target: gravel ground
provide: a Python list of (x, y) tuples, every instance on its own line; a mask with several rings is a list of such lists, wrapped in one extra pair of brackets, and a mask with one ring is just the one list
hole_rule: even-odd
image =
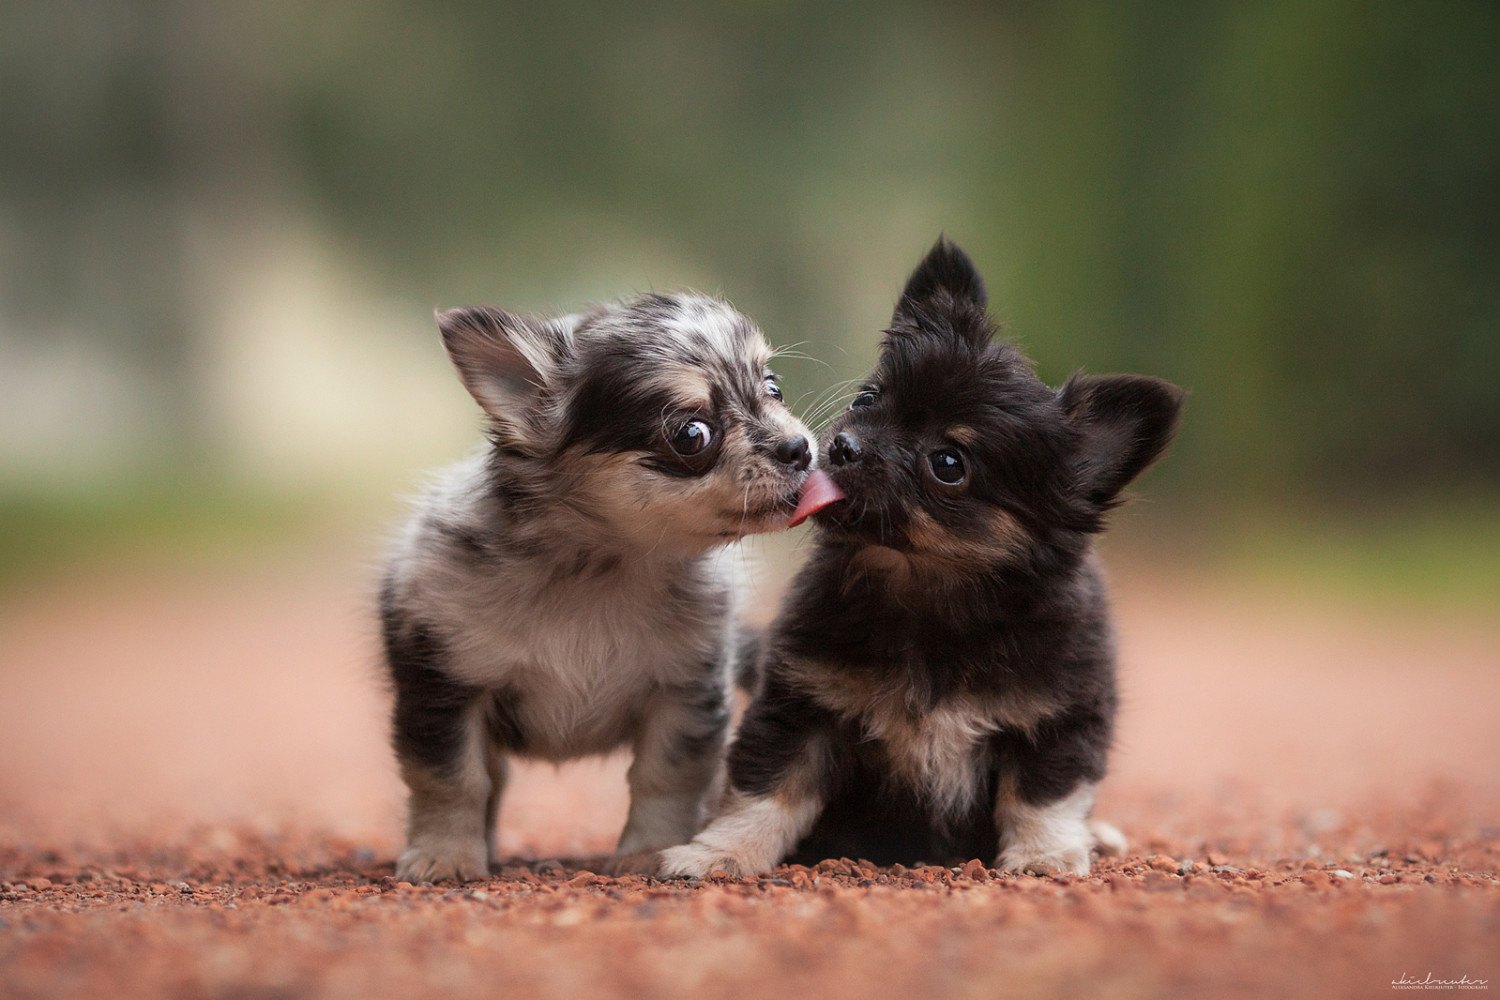
[(1467, 979), (1440, 992), (1489, 991), (1500, 967), (1500, 621), (1476, 614), (1359, 609), (1330, 599), (1283, 598), (1225, 581), (1135, 570), (1117, 572), (1125, 697), (1118, 751), (1097, 812), (1124, 828), (1133, 850), (1082, 879), (997, 876), (979, 859), (960, 869), (878, 869), (852, 858), (750, 878), (685, 884), (593, 875), (624, 817), (623, 759), (520, 769), (502, 819), (503, 871), (484, 884), (414, 886), (391, 879), (400, 826), (400, 791), (383, 738), (383, 712), (360, 573), (336, 561), (293, 569), (76, 579), (11, 596), (0, 610), (0, 997), (215, 997), (719, 996), (920, 997), (1062, 996), (1369, 997)]

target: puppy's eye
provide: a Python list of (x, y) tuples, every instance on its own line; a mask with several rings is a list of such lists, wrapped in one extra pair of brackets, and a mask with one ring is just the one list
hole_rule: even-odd
[(928, 460), (932, 475), (941, 483), (952, 486), (960, 484), (964, 481), (966, 474), (963, 458), (958, 452), (952, 449), (941, 449), (930, 454)]
[(673, 435), (669, 442), (672, 449), (678, 456), (689, 457), (699, 455), (708, 449), (713, 440), (713, 431), (708, 423), (700, 419), (693, 419), (682, 424)]
[(779, 400), (783, 400), (783, 394), (777, 381), (777, 376), (773, 375), (767, 375), (765, 379), (765, 387), (768, 394), (775, 399)]
[(850, 403), (850, 409), (868, 407), (875, 404), (878, 394), (878, 390), (870, 386), (866, 386), (861, 391)]

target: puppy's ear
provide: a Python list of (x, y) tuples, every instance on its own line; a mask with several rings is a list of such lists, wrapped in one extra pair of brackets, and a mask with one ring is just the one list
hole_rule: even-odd
[(895, 310), (895, 318), (913, 317), (914, 308), (944, 292), (956, 303), (970, 304), (982, 311), (987, 305), (987, 293), (984, 283), (972, 261), (964, 251), (945, 237), (940, 237), (917, 268), (911, 274)]
[(572, 332), (576, 324), (572, 318), (541, 320), (520, 316), (490, 307), (466, 307), (438, 313), (436, 319), (448, 354), (466, 388), (495, 423), (497, 429), (511, 445), (530, 451), (541, 447), (547, 432), (546, 405), (555, 393), (559, 369), (572, 353)]
[(1131, 375), (1073, 376), (1059, 392), (1060, 402), (1079, 434), (1077, 447), (1072, 457), (1074, 480), (1087, 500), (1101, 511), (1115, 505), (1123, 488), (1159, 456), (1175, 432), (1184, 394), (1182, 389), (1157, 378)]

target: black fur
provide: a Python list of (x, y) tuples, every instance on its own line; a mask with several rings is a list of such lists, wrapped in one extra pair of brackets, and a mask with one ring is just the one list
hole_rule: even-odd
[(414, 621), (399, 608), (389, 581), (381, 591), (380, 610), (384, 647), (395, 696), (393, 716), (393, 743), (399, 758), (412, 760), (437, 773), (450, 773), (459, 759), (465, 732), (464, 714), (480, 694), (478, 689), (451, 679), (444, 667), (447, 652), (433, 630), (423, 622)]
[(487, 734), (496, 748), (509, 752), (524, 754), (528, 748), (525, 730), (520, 718), (518, 707), (522, 695), (514, 686), (505, 685), (489, 694), (490, 700), (485, 717)]
[[(671, 758), (678, 763), (683, 763), (691, 760), (722, 756), (730, 722), (728, 693), (722, 684), (711, 681), (684, 693), (683, 701), (689, 709), (688, 717), (672, 737)], [(705, 664), (704, 676), (716, 677), (715, 668), (720, 659), (716, 657)]]
[[(579, 349), (578, 366), (583, 375), (569, 401), (566, 426), (558, 450), (577, 446), (587, 453), (647, 452), (646, 464), (661, 474), (683, 477), (701, 476), (711, 470), (717, 461), (717, 442), (700, 460), (686, 461), (662, 446), (663, 430), (699, 417), (709, 423), (717, 440), (724, 428), (707, 413), (680, 410), (678, 396), (658, 377), (664, 365), (689, 365), (706, 371), (719, 368), (707, 346), (675, 345), (671, 355), (664, 355), (658, 339), (649, 335), (650, 330), (681, 312), (682, 305), (665, 296), (647, 295), (637, 300), (622, 321), (617, 320), (610, 336), (587, 341)], [(765, 373), (746, 369), (720, 372), (710, 387), (709, 413), (744, 412), (759, 418), (766, 404)], [(746, 343), (754, 334), (752, 327), (737, 327), (733, 335)]]
[[(1089, 549), (1122, 488), (1158, 456), (1173, 435), (1182, 393), (1161, 380), (1133, 376), (1075, 377), (1059, 392), (1046, 387), (1014, 346), (994, 340), (982, 281), (964, 252), (941, 239), (913, 274), (899, 301), (866, 396), (826, 431), (823, 456), (841, 434), (858, 444), (859, 460), (822, 460), (848, 498), (817, 514), (817, 548), (796, 580), (766, 643), (763, 685), (729, 753), (730, 781), (739, 792), (761, 798), (812, 780), (824, 806), (792, 857), (800, 861), (848, 855), (885, 863), (993, 858), (996, 848), (995, 798), (1002, 788), (1025, 804), (1044, 806), (1103, 776), (1116, 706), (1114, 651), (1105, 591)], [(927, 792), (896, 773), (889, 750), (853, 709), (839, 707), (837, 693), (873, 692), (899, 706), (915, 724), (940, 704), (999, 705), (992, 735), (976, 743), (978, 793), (962, 815), (939, 815)], [(945, 488), (925, 467), (938, 449), (956, 449), (967, 473), (962, 488)], [(1015, 719), (1016, 706), (1038, 706), (1029, 718)]]

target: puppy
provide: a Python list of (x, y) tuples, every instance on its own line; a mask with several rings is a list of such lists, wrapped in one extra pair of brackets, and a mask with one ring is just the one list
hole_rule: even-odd
[(488, 416), (488, 446), (441, 475), (409, 520), (384, 577), (379, 606), (385, 657), (394, 691), (394, 745), (408, 793), (407, 847), (397, 862), (396, 877), (411, 881), (484, 878), (494, 860), (497, 812), (512, 755), (556, 762), (631, 747), (629, 815), (617, 847), (618, 867), (629, 868), (630, 857), (688, 841), (701, 826), (703, 804), (722, 762), (736, 646), (732, 582), (715, 553), (743, 535), (786, 527), (814, 454), (805, 428), (784, 405), (762, 333), (723, 302), (697, 294), (651, 295), (558, 318), (528, 318), (485, 307), (451, 310), (437, 317), (445, 347), (463, 383)]
[(789, 856), (803, 863), (845, 855), (887, 864), (998, 858), (996, 867), (1014, 872), (1086, 874), (1097, 838), (1123, 851), (1117, 831), (1089, 821), (1095, 786), (1103, 776), (1116, 706), (1114, 653), (1105, 589), (1090, 543), (1127, 484), (1158, 456), (1174, 433), (1182, 393), (1164, 381), (1136, 376), (1074, 377), (1057, 392), (1044, 385), (1014, 346), (994, 341), (983, 283), (963, 251), (941, 239), (909, 279), (883, 342), (876, 371), (826, 436), (825, 464), (808, 483), (799, 515), (816, 512), (817, 542), (766, 641), (763, 684), (730, 750), (726, 810), (690, 844), (664, 851), (660, 871), (667, 876), (762, 873)]

